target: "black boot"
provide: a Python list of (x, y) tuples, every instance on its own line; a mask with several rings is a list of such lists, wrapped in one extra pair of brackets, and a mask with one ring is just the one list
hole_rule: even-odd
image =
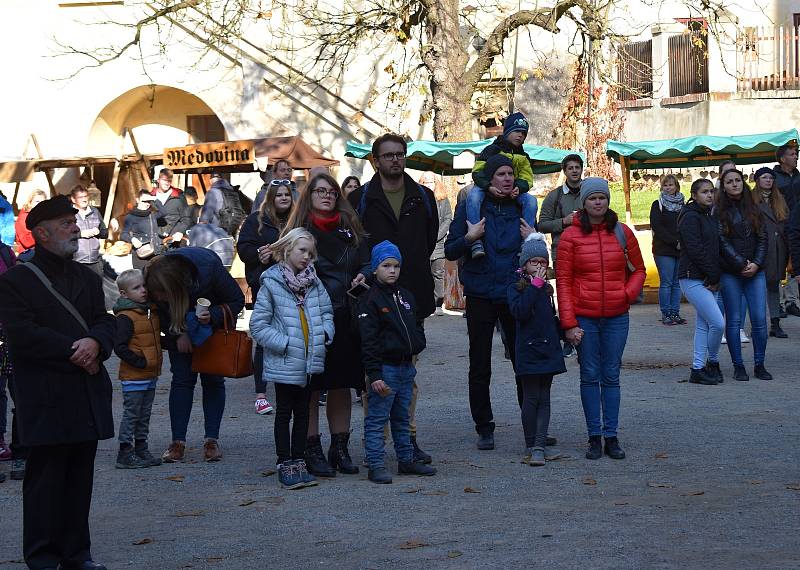
[(345, 433), (331, 434), (331, 445), (328, 452), (328, 462), (331, 468), (336, 469), (340, 472), (346, 474), (355, 474), (359, 473), (359, 468), (354, 465), (348, 451), (349, 432), (343, 432)]
[(398, 474), (410, 474), (422, 476), (432, 476), (436, 474), (436, 469), (434, 468), (418, 462), (413, 461), (408, 463), (398, 463)]
[(708, 360), (706, 363), (705, 367), (707, 375), (715, 379), (718, 384), (724, 383), (724, 377), (722, 372), (720, 366), (719, 362), (715, 362)]
[(600, 435), (589, 436), (589, 447), (585, 455), (586, 458), (592, 460), (600, 459), (602, 456), (602, 440)]
[(763, 363), (761, 364), (756, 364), (754, 368), (754, 376), (759, 379), (764, 380), (772, 380), (773, 376), (766, 370)]
[(788, 338), (788, 335), (783, 330), (780, 325), (780, 318), (771, 318), (771, 326), (770, 330), (769, 335), (778, 338)]
[(706, 385), (716, 385), (718, 382), (714, 376), (704, 369), (696, 369), (692, 368), (691, 371), (689, 381), (691, 383)]
[(738, 381), (749, 381), (749, 377), (746, 371), (744, 366), (740, 365), (734, 365), (734, 379)]
[(492, 430), (485, 430), (479, 433), (479, 438), (477, 444), (477, 450), (492, 450), (495, 448), (495, 444)]
[(617, 437), (605, 437), (605, 454), (614, 459), (625, 459), (625, 453), (619, 445)]
[(432, 463), (432, 457), (428, 454), (421, 450), (417, 444), (416, 437), (411, 437), (411, 442), (413, 449), (414, 457), (414, 461), (419, 463), (428, 464)]
[(305, 453), (305, 461), (308, 472), (317, 477), (336, 477), (336, 472), (328, 463), (322, 450), (320, 436), (318, 434), (307, 438), (307, 445)]

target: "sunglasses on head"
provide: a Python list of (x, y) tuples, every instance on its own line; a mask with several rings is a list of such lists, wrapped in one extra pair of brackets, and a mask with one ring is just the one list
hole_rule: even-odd
[(291, 185), (291, 181), (286, 179), (281, 179), (283, 180), (272, 180), (269, 185), (276, 186), (289, 186)]

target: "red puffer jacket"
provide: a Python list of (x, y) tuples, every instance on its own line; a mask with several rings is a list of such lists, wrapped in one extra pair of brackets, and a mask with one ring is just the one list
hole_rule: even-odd
[(614, 232), (608, 232), (604, 224), (594, 225), (591, 233), (585, 235), (580, 227), (579, 216), (575, 215), (573, 225), (563, 232), (557, 250), (556, 277), (559, 315), (562, 328), (567, 329), (578, 326), (577, 316), (596, 318), (618, 316), (628, 311), (630, 305), (637, 297), (643, 285), (646, 274), (638, 243), (633, 233), (626, 225), (622, 225), (626, 238), (629, 259), (636, 269), (629, 276), (625, 255)]

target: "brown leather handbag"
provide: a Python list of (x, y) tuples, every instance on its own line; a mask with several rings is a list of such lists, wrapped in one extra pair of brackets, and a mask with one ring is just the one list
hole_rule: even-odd
[(253, 343), (247, 332), (235, 330), (235, 321), (228, 306), (223, 303), (224, 328), (215, 330), (212, 335), (202, 344), (194, 348), (192, 354), (192, 372), (222, 376), (230, 378), (241, 378), (253, 375), (252, 356)]

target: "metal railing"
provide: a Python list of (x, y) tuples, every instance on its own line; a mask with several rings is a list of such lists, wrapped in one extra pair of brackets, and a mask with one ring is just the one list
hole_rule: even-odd
[(737, 90), (741, 92), (754, 91), (800, 89), (800, 64), (798, 54), (800, 43), (800, 28), (793, 26), (761, 26), (743, 28), (739, 33), (737, 39)]

